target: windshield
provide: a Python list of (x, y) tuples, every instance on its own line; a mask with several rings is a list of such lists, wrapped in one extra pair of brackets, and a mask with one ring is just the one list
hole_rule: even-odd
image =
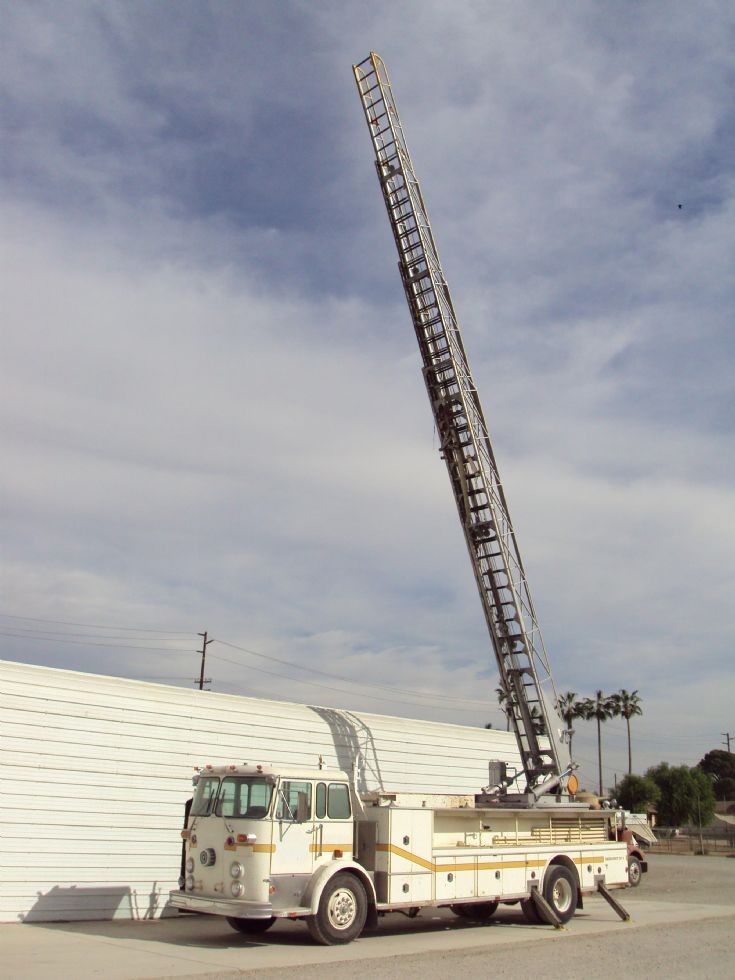
[(236, 819), (240, 818), (257, 819), (262, 819), (268, 814), (273, 793), (273, 783), (262, 777), (240, 777), (234, 776), (223, 779), (217, 799), (215, 813), (219, 816)]
[(200, 778), (197, 784), (192, 806), (190, 811), (192, 816), (204, 816), (208, 815), (212, 812), (220, 781), (218, 777), (209, 776)]

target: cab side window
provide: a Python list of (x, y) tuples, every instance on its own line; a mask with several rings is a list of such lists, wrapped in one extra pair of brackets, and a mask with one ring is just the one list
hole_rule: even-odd
[(316, 796), (315, 815), (318, 820), (326, 818), (337, 820), (349, 819), (351, 815), (351, 809), (348, 786), (341, 783), (332, 783), (328, 784), (319, 782), (316, 788)]
[(351, 813), (348, 785), (340, 783), (330, 783), (328, 787), (327, 802), (327, 814), (330, 819), (350, 819)]
[(306, 818), (311, 818), (312, 802), (312, 784), (308, 782), (291, 780), (282, 782), (280, 787), (276, 812), (276, 819), (286, 821), (296, 821), (299, 808), (299, 795), (304, 794), (306, 801)]
[(316, 791), (316, 806), (315, 813), (317, 819), (324, 819), (327, 811), (327, 785), (321, 782), (317, 784)]

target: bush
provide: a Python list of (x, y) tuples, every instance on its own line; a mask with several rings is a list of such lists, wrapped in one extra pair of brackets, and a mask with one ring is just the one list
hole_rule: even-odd
[(656, 805), (660, 798), (661, 792), (656, 782), (650, 777), (631, 774), (625, 776), (619, 784), (616, 790), (616, 798), (619, 804), (627, 810), (634, 812), (645, 812), (647, 805)]
[(645, 775), (656, 783), (660, 791), (660, 797), (657, 805), (658, 811), (658, 822), (663, 825), (678, 827), (690, 823), (700, 827), (709, 824), (714, 817), (715, 799), (710, 777), (698, 767), (691, 768), (686, 766), (670, 767), (665, 761), (649, 769)]

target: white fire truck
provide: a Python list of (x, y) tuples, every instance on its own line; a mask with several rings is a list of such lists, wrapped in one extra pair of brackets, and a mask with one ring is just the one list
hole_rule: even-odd
[(183, 890), (171, 892), (171, 904), (178, 908), (224, 916), (235, 929), (246, 934), (262, 933), (279, 918), (304, 919), (313, 938), (324, 944), (343, 944), (359, 936), (365, 927), (376, 927), (379, 914), (394, 911), (414, 915), (423, 907), (449, 906), (458, 916), (480, 921), (490, 918), (501, 902), (519, 902), (530, 922), (566, 922), (582, 904), (582, 895), (628, 885), (627, 846), (615, 840), (615, 813), (561, 803), (529, 807), (466, 805), (446, 807), (396, 805), (389, 796), (363, 800), (355, 793), (351, 778), (341, 771), (283, 769), (277, 773), (266, 765), (209, 766), (200, 773), (185, 835), (186, 859)]
[(244, 764), (202, 769), (185, 831), (185, 850), (181, 889), (171, 893), (171, 904), (178, 909), (222, 915), (241, 933), (261, 933), (279, 918), (304, 918), (313, 937), (324, 945), (350, 942), (386, 912), (399, 911), (412, 915), (426, 907), (449, 906), (457, 915), (481, 921), (493, 915), (499, 904), (519, 902), (528, 920), (559, 925), (571, 918), (585, 893), (600, 892), (623, 919), (628, 916), (609, 891), (628, 886), (628, 847), (617, 835), (615, 811), (596, 810), (572, 802), (576, 781), (573, 764), (563, 769), (554, 732), (561, 723), (554, 708), (557, 698), (488, 432), (383, 61), (374, 53), (353, 69), (374, 150), (376, 167), (399, 258), (399, 268), (422, 359), (424, 379), (500, 675), (506, 710), (521, 756), (520, 772), (509, 775), (502, 763), (492, 766), (489, 787), (476, 796), (452, 800), (412, 800), (388, 794), (360, 797), (348, 773), (318, 769), (310, 771)]

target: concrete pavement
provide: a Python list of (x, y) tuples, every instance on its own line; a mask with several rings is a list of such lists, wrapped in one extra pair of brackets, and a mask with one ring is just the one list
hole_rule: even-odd
[[(299, 976), (339, 975), (338, 963), (348, 977), (356, 974), (408, 976), (399, 967), (415, 959), (433, 964), (450, 956), (453, 962), (476, 953), (492, 955), (494, 964), (501, 953), (514, 951), (540, 962), (556, 961), (567, 941), (594, 940), (594, 949), (609, 941), (634, 949), (636, 932), (683, 929), (704, 921), (729, 936), (735, 934), (735, 861), (682, 858), (656, 859), (641, 888), (617, 894), (633, 915), (633, 923), (623, 923), (599, 896), (585, 899), (585, 909), (574, 917), (565, 931), (527, 925), (517, 906), (501, 907), (491, 923), (475, 926), (457, 918), (447, 910), (428, 910), (413, 921), (397, 914), (384, 917), (378, 931), (342, 948), (314, 946), (303, 923), (281, 922), (256, 940), (235, 933), (225, 921), (214, 917), (190, 916), (143, 922), (120, 921), (41, 924), (0, 924), (3, 976), (11, 980), (48, 980), (49, 976), (87, 980), (103, 977), (107, 980), (150, 980), (240, 976), (270, 970), (272, 975), (300, 970)], [(386, 963), (393, 963), (396, 973), (385, 973)]]

